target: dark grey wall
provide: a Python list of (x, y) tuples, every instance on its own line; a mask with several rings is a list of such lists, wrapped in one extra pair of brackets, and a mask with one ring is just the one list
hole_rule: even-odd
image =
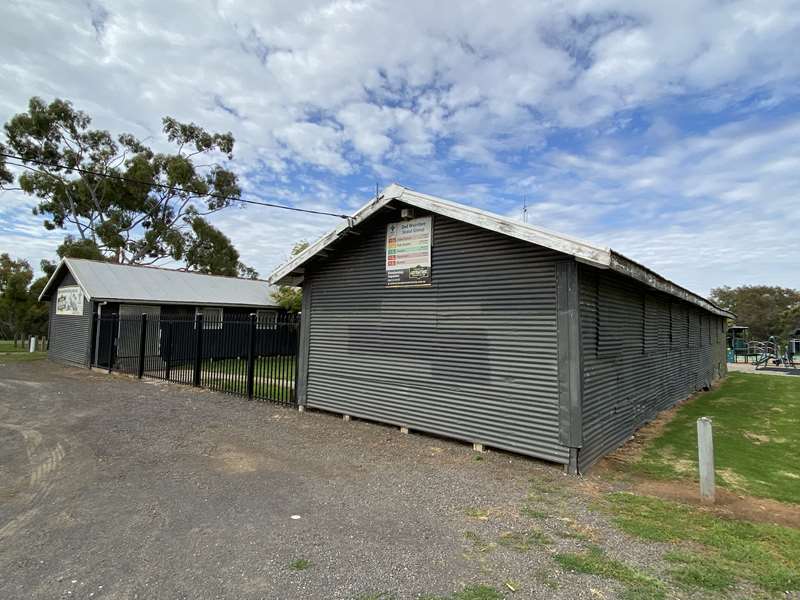
[[(84, 298), (84, 310), (82, 316), (62, 315), (55, 315), (56, 303), (55, 299), (57, 294), (55, 292), (50, 302), (49, 315), (50, 320), (49, 329), (49, 342), (48, 357), (54, 360), (88, 367), (91, 345), (92, 313), (92, 303)], [(66, 273), (57, 287), (72, 285), (77, 285), (70, 272)]]
[(399, 212), (375, 216), (361, 236), (348, 237), (325, 261), (307, 268), (303, 320), (308, 320), (308, 374), (301, 384), (308, 407), (325, 409), (498, 447), (565, 464), (570, 454), (559, 438), (559, 393), (557, 377), (556, 286), (555, 265), (558, 253), (437, 215), (434, 217), (432, 287), (414, 289), (386, 289), (385, 284), (385, 223), (399, 219)]
[(583, 444), (578, 457), (579, 467), (583, 470), (603, 455), (626, 441), (633, 432), (661, 411), (713, 382), (725, 373), (725, 340), (723, 319), (682, 300), (650, 290), (638, 282), (613, 273), (582, 265), (579, 270), (581, 337), (583, 372)]

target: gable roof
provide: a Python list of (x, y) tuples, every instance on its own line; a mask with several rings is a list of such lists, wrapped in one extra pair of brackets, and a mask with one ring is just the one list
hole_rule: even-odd
[(359, 209), (354, 215), (289, 261), (275, 270), (268, 280), (274, 285), (298, 285), (303, 279), (303, 265), (393, 201), (399, 202), (572, 256), (578, 261), (598, 268), (613, 270), (639, 281), (652, 288), (680, 298), (720, 316), (733, 318), (733, 314), (719, 307), (710, 301), (670, 281), (644, 266), (607, 247), (600, 246), (565, 235), (516, 221), (493, 213), (414, 191), (397, 184), (391, 184), (379, 195)]
[(279, 305), (271, 298), (272, 287), (264, 281), (201, 274), (162, 268), (128, 265), (82, 259), (68, 258), (62, 260), (41, 293), (39, 300), (49, 300), (66, 270), (70, 272), (88, 299), (140, 303), (177, 304), (228, 306), (274, 307)]

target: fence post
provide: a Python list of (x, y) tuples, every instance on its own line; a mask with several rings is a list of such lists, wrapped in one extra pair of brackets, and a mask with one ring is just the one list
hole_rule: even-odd
[(702, 417), (697, 420), (698, 450), (700, 489), (700, 493), (702, 501), (713, 503), (715, 499), (715, 478), (712, 421), (706, 417)]
[(203, 315), (201, 313), (196, 315), (195, 322), (196, 337), (195, 344), (195, 359), (193, 377), (193, 386), (200, 387), (201, 383), (202, 351), (203, 353)]
[(165, 373), (165, 380), (169, 381), (171, 373), (171, 364), (172, 342), (172, 321), (166, 321), (166, 325), (164, 349)]
[(254, 395), (254, 377), (255, 355), (255, 333), (257, 321), (257, 315), (254, 313), (249, 314), (248, 340), (247, 355), (247, 370), (246, 377), (247, 395), (248, 399), (253, 399)]
[(147, 322), (147, 314), (142, 312), (141, 318), (140, 341), (139, 346), (138, 378), (142, 379), (144, 371), (145, 352), (146, 344)]

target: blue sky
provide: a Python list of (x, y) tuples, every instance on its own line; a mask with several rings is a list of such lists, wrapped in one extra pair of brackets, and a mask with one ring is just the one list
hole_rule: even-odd
[[(569, 2), (341, 2), (243, 3), (219, 2), (5, 2), (0, 12), (0, 120), (23, 110), (30, 95), (66, 98), (93, 116), (95, 126), (148, 138), (158, 147), (160, 119), (166, 115), (236, 135), (234, 163), (249, 197), (338, 212), (352, 212), (381, 187), (393, 182), (520, 219), (523, 198), (529, 205), (529, 222), (613, 247), (701, 294), (716, 286), (760, 283), (800, 287), (800, 67), (795, 40), (800, 39), (800, 5), (796, 2), (623, 2), (618, 0)], [(336, 225), (336, 219), (251, 207), (215, 215), (214, 223), (233, 239), (245, 260), (265, 276), (285, 258), (294, 240), (313, 239)], [(63, 232), (47, 233), (30, 211), (31, 199), (13, 191), (0, 195), (0, 249), (32, 261), (52, 257)]]

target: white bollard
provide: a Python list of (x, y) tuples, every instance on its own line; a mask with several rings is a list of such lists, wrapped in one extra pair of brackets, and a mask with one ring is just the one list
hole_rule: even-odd
[(36, 338), (35, 336), (31, 336), (29, 342), (29, 352), (33, 354), (36, 350)]
[(706, 502), (714, 503), (715, 499), (715, 477), (712, 420), (706, 417), (702, 417), (697, 420), (698, 452), (700, 488), (701, 499)]

